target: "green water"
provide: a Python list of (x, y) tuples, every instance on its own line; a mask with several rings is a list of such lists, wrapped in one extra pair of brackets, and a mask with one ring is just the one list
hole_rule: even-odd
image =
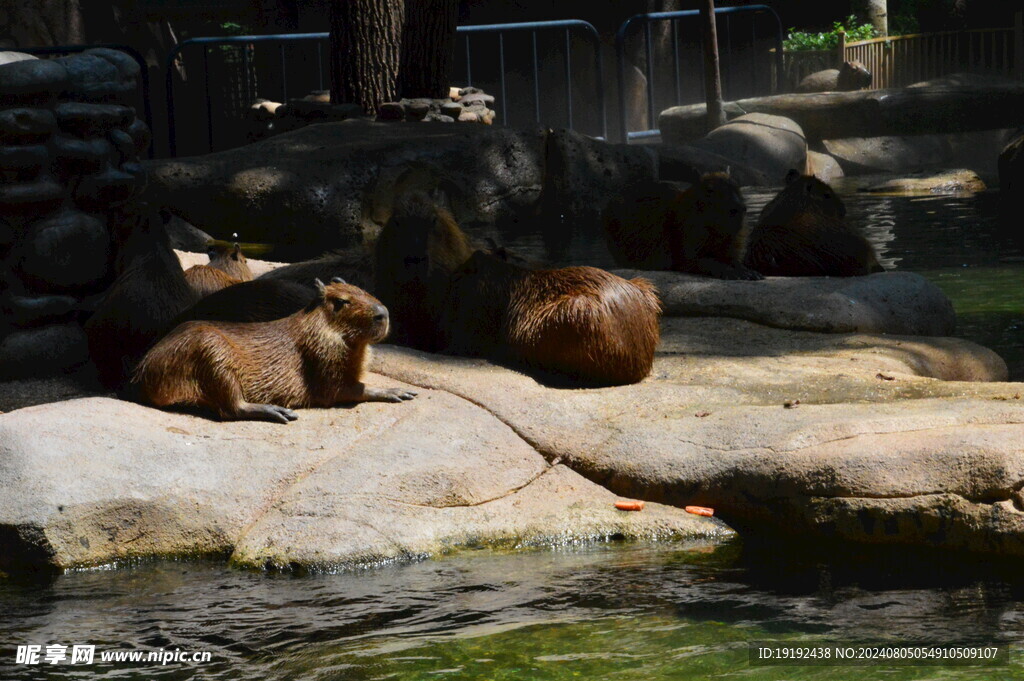
[[(976, 565), (909, 562), (893, 557), (855, 568), (845, 558), (832, 564), (796, 559), (788, 551), (746, 550), (734, 540), (722, 545), (613, 544), (506, 554), (478, 551), (423, 563), (357, 572), (296, 577), (243, 572), (208, 563), (158, 563), (111, 571), (69, 573), (43, 585), (0, 581), (0, 678), (5, 680), (82, 678), (155, 679), (292, 679), (305, 681), (397, 679), (550, 680), (831, 679), (1024, 679), (1024, 584)], [(750, 643), (763, 641), (1009, 644), (1011, 664), (997, 667), (901, 666), (752, 666), (747, 659)], [(47, 667), (13, 664), (16, 644), (87, 643), (110, 649), (209, 651), (212, 659), (207, 664), (103, 664)]]

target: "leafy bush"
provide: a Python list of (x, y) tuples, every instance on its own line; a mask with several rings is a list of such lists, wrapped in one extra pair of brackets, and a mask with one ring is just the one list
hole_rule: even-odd
[(832, 31), (817, 33), (798, 31), (794, 28), (790, 29), (787, 39), (783, 43), (784, 49), (789, 51), (804, 50), (824, 50), (836, 48), (838, 44), (838, 35), (839, 31), (845, 31), (847, 42), (866, 40), (877, 36), (873, 26), (868, 23), (858, 24), (857, 18), (853, 15), (849, 15), (844, 21), (834, 21)]

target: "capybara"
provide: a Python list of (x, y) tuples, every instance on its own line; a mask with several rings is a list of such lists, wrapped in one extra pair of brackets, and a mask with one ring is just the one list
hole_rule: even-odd
[(241, 282), (204, 297), (175, 318), (174, 326), (187, 321), (263, 322), (283, 318), (301, 310), (314, 301), (318, 293), (311, 278), (309, 285), (286, 279), (272, 279), (258, 278), (251, 281)]
[(810, 74), (803, 79), (796, 87), (796, 93), (807, 93), (837, 91), (853, 91), (870, 87), (872, 80), (872, 73), (860, 61), (846, 61), (840, 69), (828, 69)]
[(372, 288), (373, 280), (371, 259), (358, 250), (325, 253), (314, 259), (293, 263), (275, 268), (259, 276), (258, 279), (274, 279), (289, 280), (306, 286), (315, 278), (327, 280), (339, 275), (353, 285), (368, 289)]
[(528, 369), (550, 380), (569, 380), (572, 384), (594, 386), (621, 385), (639, 382), (650, 373), (659, 336), (660, 302), (654, 285), (642, 278), (627, 280), (600, 269), (589, 267), (532, 270), (517, 266), (491, 253), (477, 251), (454, 273), (442, 327), (447, 340), (445, 351), (454, 354), (485, 357)]
[(246, 259), (238, 243), (231, 245), (214, 243), (208, 246), (209, 264), (191, 266), (185, 273), (186, 280), (200, 296), (205, 296), (241, 282), (253, 280), (253, 276)]
[(113, 211), (109, 220), (119, 245), (115, 261), (116, 278), (85, 327), (90, 357), (97, 369), (99, 381), (108, 389), (115, 390), (124, 386), (137, 362), (157, 339), (169, 330), (175, 317), (196, 302), (199, 297), (186, 280), (159, 215), (142, 204)]
[(375, 248), (375, 281), (373, 290), (389, 308), (392, 314), (392, 342), (432, 352), (444, 350), (440, 325), (453, 273), (469, 259), (474, 249), (450, 213), (437, 205), (423, 192), (412, 192), (399, 198), (386, 225), (379, 235)]
[(154, 346), (140, 362), (132, 379), (141, 401), (159, 407), (178, 405), (210, 409), (226, 420), (264, 420), (285, 423), (298, 418), (292, 408), (333, 406), (337, 404), (369, 401), (398, 402), (414, 398), (415, 392), (397, 388), (370, 388), (360, 382), (371, 343), (379, 342), (389, 333), (389, 311), (369, 293), (337, 279), (327, 286), (317, 280), (318, 297), (307, 308), (283, 319), (259, 323), (239, 323), (191, 321), (177, 327)]
[(830, 186), (814, 177), (791, 170), (787, 176), (785, 188), (764, 207), (757, 226), (751, 231), (745, 264), (767, 276), (855, 276), (884, 271), (870, 243), (847, 223), (845, 205)]
[(648, 270), (672, 270), (726, 279), (760, 279), (761, 275), (743, 265), (748, 230), (744, 223), (746, 207), (738, 186), (726, 173), (714, 172), (703, 175), (698, 183), (684, 190), (672, 182), (646, 181), (633, 185), (609, 204), (604, 213), (603, 220), (609, 251), (620, 266)]
[(413, 194), (399, 202), (376, 247), (377, 290), (385, 303), (394, 300), (405, 318), (395, 311), (396, 327), (404, 329), (404, 343), (427, 350), (486, 357), (531, 371), (542, 378), (591, 386), (636, 383), (650, 372), (659, 335), (660, 302), (652, 285), (644, 279), (628, 280), (592, 267), (533, 270), (509, 263), (504, 257), (471, 249), (467, 238), (449, 213), (421, 194)]

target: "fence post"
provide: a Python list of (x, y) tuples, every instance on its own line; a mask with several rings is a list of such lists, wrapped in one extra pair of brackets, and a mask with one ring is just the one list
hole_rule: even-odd
[(838, 31), (838, 40), (837, 53), (838, 59), (837, 68), (841, 69), (846, 60), (846, 35), (845, 31)]
[(1015, 13), (1014, 28), (1014, 69), (1017, 79), (1024, 79), (1024, 11), (1019, 10)]

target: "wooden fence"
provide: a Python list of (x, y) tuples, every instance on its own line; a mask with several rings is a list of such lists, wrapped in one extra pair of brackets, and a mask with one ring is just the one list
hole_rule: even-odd
[(844, 61), (861, 61), (873, 75), (872, 88), (904, 87), (911, 84), (956, 73), (970, 73), (1024, 79), (1024, 24), (1021, 13), (1017, 13), (1015, 26), (1011, 28), (982, 29), (878, 38), (850, 43), (846, 43), (841, 33), (839, 48), (832, 50), (784, 52), (783, 75), (776, 82), (782, 91), (792, 91), (802, 78), (816, 71), (837, 67)]

